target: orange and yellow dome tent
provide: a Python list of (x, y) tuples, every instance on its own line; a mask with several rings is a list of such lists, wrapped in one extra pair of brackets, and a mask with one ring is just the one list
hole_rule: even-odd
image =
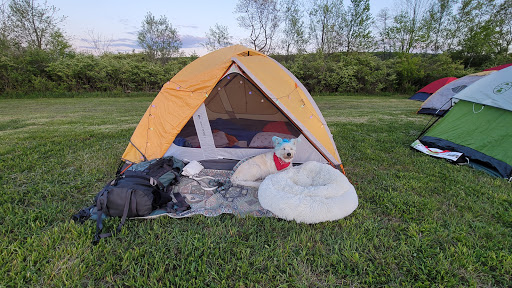
[(197, 59), (185, 67), (166, 83), (146, 111), (135, 130), (122, 157), (129, 164), (169, 156), (173, 156), (186, 161), (218, 160), (223, 159), (239, 160), (265, 152), (272, 148), (269, 140), (273, 134), (285, 138), (301, 138), (294, 162), (318, 161), (328, 163), (337, 168), (344, 170), (331, 133), (324, 118), (310, 94), (295, 76), (275, 60), (259, 52), (240, 45), (235, 45), (215, 51)]

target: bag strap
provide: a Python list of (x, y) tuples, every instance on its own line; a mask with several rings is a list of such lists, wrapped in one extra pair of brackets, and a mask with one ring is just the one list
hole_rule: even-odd
[(172, 200), (168, 202), (166, 208), (166, 212), (180, 213), (188, 210), (192, 207), (186, 202), (185, 197), (182, 196), (181, 193), (177, 192), (173, 192), (173, 187), (169, 185), (166, 192), (172, 195)]
[(119, 180), (123, 178), (135, 178), (143, 180), (146, 180), (149, 185), (155, 187), (159, 188), (163, 190), (164, 186), (160, 181), (155, 178), (140, 172), (132, 171), (127, 171), (112, 181), (110, 185), (112, 186), (116, 186)]
[(93, 204), (93, 205), (82, 209), (72, 216), (72, 220), (76, 223), (78, 223), (82, 224), (92, 216), (91, 211), (96, 205)]
[(96, 233), (94, 237), (93, 244), (95, 245), (99, 242), (100, 238), (98, 238), (98, 237), (100, 233), (103, 228), (103, 209), (106, 209), (107, 197), (108, 193), (107, 189), (108, 185), (107, 187), (103, 188), (98, 194), (96, 198), (96, 229)]
[[(93, 241), (93, 245), (97, 245), (101, 239), (109, 237), (120, 232), (122, 227), (127, 219), (128, 211), (130, 207), (130, 202), (132, 202), (132, 211), (136, 210), (134, 206), (136, 201), (132, 201), (133, 189), (130, 189), (128, 193), (130, 194), (126, 198), (122, 217), (120, 223), (114, 232), (105, 233), (101, 234), (100, 233), (103, 227), (102, 222), (102, 218), (103, 210), (98, 210), (97, 221), (97, 230)], [(106, 196), (108, 193), (103, 193), (98, 198), (97, 203), (101, 202), (100, 198), (102, 198), (103, 194)], [(105, 202), (107, 197), (104, 196)]]
[(175, 210), (175, 212), (182, 212), (190, 209), (191, 208), (189, 204), (185, 201), (185, 198), (178, 192), (174, 192), (173, 195), (176, 200), (175, 206), (177, 206)]
[(181, 179), (181, 178), (180, 174), (173, 169), (172, 169), (167, 172), (169, 172), (173, 173), (175, 177), (174, 178), (168, 185), (169, 186), (173, 186), (179, 183)]

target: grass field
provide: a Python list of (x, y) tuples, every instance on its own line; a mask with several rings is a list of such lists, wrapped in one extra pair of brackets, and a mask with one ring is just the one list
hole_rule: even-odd
[[(122, 154), (135, 127), (152, 99), (148, 97), (113, 98), (0, 99), (0, 287), (148, 287), (152, 286), (197, 287), (380, 287), (384, 286), (427, 287), (510, 287), (512, 279), (512, 184), (468, 167), (458, 166), (415, 152), (409, 148), (430, 117), (414, 114), (421, 103), (397, 96), (382, 97), (360, 96), (326, 96), (315, 98), (331, 129), (348, 177), (357, 189), (360, 206), (349, 216), (339, 221), (308, 225), (272, 218), (238, 217), (231, 215), (210, 218), (199, 216), (178, 220), (165, 217), (141, 221), (127, 221), (121, 234), (103, 241), (97, 246), (90, 245), (96, 228), (92, 220), (80, 225), (71, 221), (71, 215), (92, 202), (92, 198), (114, 174)], [(110, 219), (106, 229), (115, 227), (120, 219)]]

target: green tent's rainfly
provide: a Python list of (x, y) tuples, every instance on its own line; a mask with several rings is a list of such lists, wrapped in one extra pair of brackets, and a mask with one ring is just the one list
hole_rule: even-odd
[[(443, 152), (457, 152), (462, 153), (459, 161), (467, 163), (476, 168), (480, 168), (495, 176), (512, 179), (512, 66), (494, 73), (475, 83), (455, 96), (458, 101), (450, 111), (424, 134), (419, 140), (423, 146), (423, 151), (430, 155), (442, 157)], [(422, 151), (417, 148), (418, 140), (410, 146)]]

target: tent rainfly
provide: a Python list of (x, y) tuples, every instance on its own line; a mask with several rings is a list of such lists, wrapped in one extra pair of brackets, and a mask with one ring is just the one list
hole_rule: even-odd
[(475, 82), (496, 71), (486, 71), (467, 75), (451, 82), (442, 87), (428, 98), (421, 106), (417, 114), (429, 114), (433, 115), (442, 116), (449, 110), (450, 110), (454, 103), (452, 99), (456, 94), (462, 91)]
[(424, 101), (442, 87), (451, 82), (457, 79), (459, 79), (455, 77), (446, 77), (434, 81), (422, 88), (409, 98), (411, 100)]
[(494, 67), (488, 68), (482, 71), (492, 71), (501, 70), (508, 67), (512, 66), (512, 63), (508, 63), (510, 64), (505, 64)]
[(222, 166), (220, 163), (237, 161), (272, 150), (272, 136), (301, 139), (294, 162), (316, 161), (329, 164), (343, 171), (343, 167), (332, 136), (325, 120), (310, 94), (294, 75), (275, 60), (259, 52), (240, 45), (235, 45), (215, 51), (197, 59), (178, 72), (171, 80), (167, 82), (149, 106), (135, 130), (121, 159), (128, 163), (136, 163), (166, 156), (173, 156), (186, 161), (194, 160)]
[(469, 164), (474, 167), (484, 170), (490, 174), (512, 180), (512, 131), (511, 127), (512, 119), (512, 66), (498, 71), (480, 80), (454, 96), (459, 100), (449, 112), (429, 129), (424, 135), (414, 142), (411, 146), (427, 154), (438, 157), (450, 159), (457, 162)]

